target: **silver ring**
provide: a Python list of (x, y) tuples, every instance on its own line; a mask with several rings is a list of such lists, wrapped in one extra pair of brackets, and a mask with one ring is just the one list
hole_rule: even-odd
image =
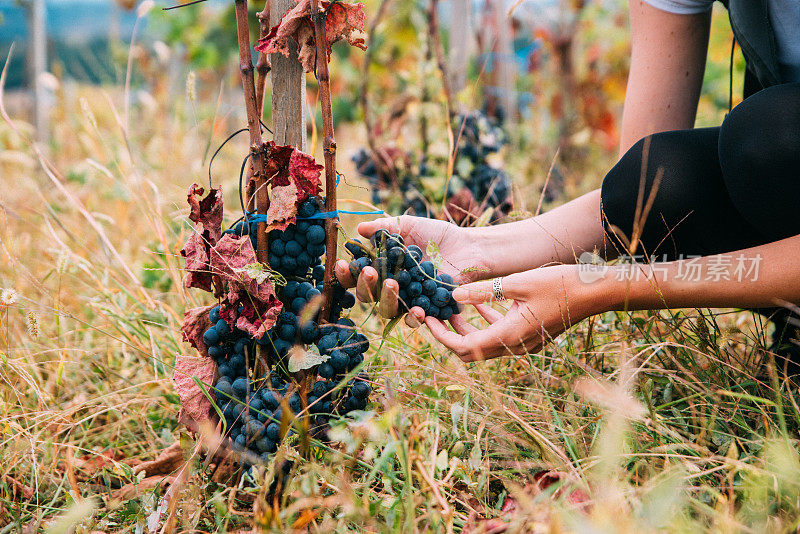
[(492, 287), (493, 293), (495, 300), (501, 301), (506, 299), (504, 295), (502, 284), (502, 279), (498, 277), (493, 279), (492, 280)]

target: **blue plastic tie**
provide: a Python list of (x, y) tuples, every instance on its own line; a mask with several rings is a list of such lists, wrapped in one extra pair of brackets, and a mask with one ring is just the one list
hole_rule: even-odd
[[(382, 215), (386, 213), (382, 210), (366, 211), (336, 210), (335, 211), (325, 212), (319, 212), (309, 217), (295, 217), (299, 220), (315, 220), (331, 218), (339, 218), (339, 214), (366, 215)], [(247, 213), (247, 220), (250, 222), (266, 222), (267, 218), (265, 214)]]

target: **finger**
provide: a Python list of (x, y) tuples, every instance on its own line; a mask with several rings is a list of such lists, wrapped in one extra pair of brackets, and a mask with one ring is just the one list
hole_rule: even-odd
[(485, 304), (475, 304), (474, 307), (485, 320), (490, 324), (492, 324), (503, 317), (503, 314)]
[(356, 285), (352, 275), (350, 272), (348, 263), (344, 260), (338, 260), (335, 265), (335, 273), (336, 277), (341, 285), (346, 288), (350, 288)]
[(444, 322), (431, 316), (425, 318), (425, 322), (434, 338), (443, 345), (457, 354), (461, 357), (465, 353), (464, 336), (450, 330)]
[(385, 229), (391, 233), (400, 233), (399, 221), (399, 217), (385, 217), (374, 220), (363, 222), (359, 224), (357, 229), (360, 235), (367, 238), (371, 237), (377, 230), (382, 228)]
[[(460, 286), (453, 291), (453, 298), (458, 302), (466, 304), (477, 304), (495, 301), (493, 285), (493, 280), (485, 280)], [(517, 299), (525, 297), (525, 288), (524, 279), (519, 273), (500, 278), (503, 295), (506, 299)]]
[(429, 317), (425, 321), (435, 339), (458, 354), (461, 359), (466, 362), (486, 360), (505, 354), (513, 354), (511, 348), (519, 346), (521, 341), (514, 325), (508, 321), (498, 321), (484, 329), (477, 329), (464, 335), (449, 330), (443, 322)]
[(356, 296), (363, 302), (374, 302), (376, 293), (375, 291), (378, 277), (377, 271), (371, 267), (365, 267), (362, 271), (357, 281), (356, 288)]
[(472, 332), (478, 329), (469, 323), (464, 319), (462, 315), (458, 314), (459, 315), (453, 315), (448, 321), (456, 332), (462, 335), (466, 335), (471, 332)]
[(458, 302), (464, 304), (479, 304), (494, 301), (494, 295), (491, 281), (482, 281), (466, 284), (455, 288), (452, 294), (453, 298)]
[(409, 311), (405, 318), (405, 321), (408, 326), (415, 329), (420, 327), (424, 323), (425, 317), (425, 313), (421, 307), (412, 307)]
[(381, 294), (378, 305), (378, 311), (381, 316), (387, 318), (395, 318), (398, 314), (398, 298), (399, 286), (396, 280), (389, 279), (385, 281), (381, 290)]

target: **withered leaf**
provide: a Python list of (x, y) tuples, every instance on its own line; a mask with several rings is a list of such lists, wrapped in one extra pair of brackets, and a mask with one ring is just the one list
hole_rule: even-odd
[[(316, 47), (311, 16), (311, 0), (300, 0), (295, 7), (288, 11), (281, 19), (256, 46), (256, 50), (267, 53), (280, 53), (288, 56), (289, 52), (288, 40), (293, 37), (299, 46), (298, 55), (305, 72), (313, 72), (316, 62)], [(331, 52), (331, 45), (342, 38), (346, 39), (351, 46), (367, 49), (362, 35), (365, 23), (364, 7), (362, 3), (329, 2), (321, 0), (319, 9), (328, 11), (325, 18), (326, 50), (329, 59)]]
[(195, 378), (209, 388), (213, 385), (216, 372), (216, 363), (210, 358), (205, 357), (183, 356), (178, 355), (176, 361), (173, 376), (173, 381), (181, 402), (181, 407), (178, 419), (183, 423), (188, 424), (209, 419), (210, 415), (211, 403), (199, 386), (195, 382)]
[(181, 331), (183, 335), (183, 339), (191, 344), (203, 356), (208, 357), (208, 350), (203, 340), (203, 333), (212, 326), (208, 316), (209, 311), (214, 306), (206, 306), (187, 310), (184, 314), (184, 318), (181, 325)]

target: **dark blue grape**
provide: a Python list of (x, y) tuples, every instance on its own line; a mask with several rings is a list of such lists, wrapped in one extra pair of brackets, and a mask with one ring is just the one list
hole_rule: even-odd
[(297, 333), (296, 327), (292, 324), (285, 324), (280, 325), (279, 335), (280, 339), (291, 342), (295, 340)]
[(214, 306), (209, 312), (209, 319), (211, 323), (216, 324), (220, 319), (220, 306)]
[(266, 428), (265, 434), (267, 438), (274, 442), (280, 441), (280, 426), (279, 422), (271, 422)]
[(371, 392), (371, 387), (368, 383), (361, 381), (357, 381), (352, 387), (351, 392), (353, 396), (360, 399), (364, 399), (368, 398)]
[(216, 360), (224, 356), (225, 353), (221, 346), (216, 345), (208, 346), (208, 353), (211, 358)]
[(219, 334), (215, 328), (216, 327), (212, 327), (205, 331), (203, 335), (203, 339), (204, 343), (208, 346), (216, 345), (220, 340)]
[(317, 226), (312, 226), (306, 234), (306, 238), (309, 244), (318, 245), (324, 243), (326, 238), (326, 234), (324, 228)]
[(299, 395), (296, 393), (289, 398), (288, 404), (289, 408), (296, 414), (302, 412), (302, 400)]
[[(215, 388), (220, 394), (218, 397), (220, 399), (227, 399), (231, 396), (233, 396), (233, 390), (232, 385), (230, 381), (226, 379), (220, 378), (217, 382)], [(228, 376), (227, 374), (223, 376)]]
[(285, 340), (279, 339), (274, 342), (275, 352), (281, 357), (285, 356), (291, 348), (293, 344)]
[(413, 299), (421, 295), (423, 291), (423, 287), (421, 283), (417, 281), (413, 281), (408, 284), (407, 292), (408, 296)]
[(302, 297), (298, 297), (293, 299), (291, 305), (292, 312), (296, 314), (300, 314), (306, 305), (307, 301)]
[(429, 298), (423, 295), (415, 298), (412, 302), (412, 307), (420, 307), (425, 313), (427, 315), (431, 305)]
[(422, 283), (423, 294), (431, 298), (435, 294), (438, 287), (436, 280), (432, 279), (425, 279)]
[(345, 351), (339, 350), (334, 350), (331, 354), (330, 360), (326, 363), (330, 363), (334, 370), (340, 373), (345, 371), (347, 367), (349, 361), (349, 357)]
[(318, 374), (323, 378), (329, 379), (333, 377), (335, 373), (333, 367), (327, 362), (321, 364), (318, 368)]
[(228, 359), (228, 364), (230, 368), (237, 372), (241, 372), (245, 370), (246, 366), (246, 361), (244, 355), (235, 355)]
[(327, 393), (327, 388), (324, 381), (316, 381), (313, 387), (313, 394), (317, 397), (321, 397)]
[(226, 363), (218, 365), (218, 372), (221, 377), (227, 377), (232, 379), (237, 372)]
[(307, 200), (300, 204), (297, 214), (299, 218), (308, 218), (314, 215), (317, 209), (313, 202)]
[(280, 240), (273, 240), (269, 246), (269, 252), (278, 256), (283, 256), (285, 253), (285, 243)]
[(285, 255), (291, 257), (297, 258), (303, 251), (303, 248), (297, 240), (292, 240), (285, 244)]
[(246, 395), (248, 387), (248, 380), (244, 377), (240, 377), (235, 380), (232, 385), (233, 392), (238, 398), (243, 399)]
[(448, 305), (451, 297), (451, 293), (446, 287), (440, 287), (435, 290), (435, 294), (433, 296), (431, 300), (432, 303), (440, 308)]

